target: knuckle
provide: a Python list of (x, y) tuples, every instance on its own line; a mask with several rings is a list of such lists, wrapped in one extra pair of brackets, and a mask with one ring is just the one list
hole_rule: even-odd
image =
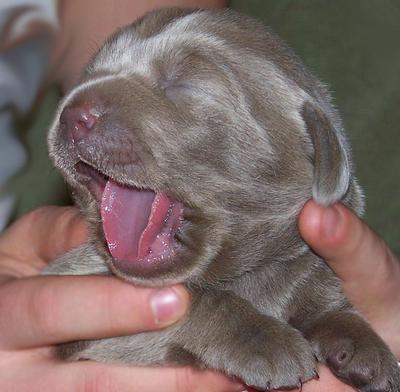
[(350, 233), (344, 240), (348, 243), (344, 250), (345, 250), (348, 255), (356, 256), (363, 253), (363, 250), (370, 234), (369, 229), (366, 225), (360, 224), (357, 228)]
[(57, 219), (63, 214), (69, 213), (63, 209), (68, 208), (66, 207), (43, 206), (35, 209), (27, 213), (17, 220), (12, 227), (15, 231), (20, 232), (34, 233), (38, 231), (38, 228), (48, 225), (50, 223), (53, 227), (61, 222)]
[(57, 336), (57, 331), (59, 331), (60, 316), (59, 307), (57, 301), (57, 294), (55, 288), (50, 285), (42, 285), (44, 286), (37, 287), (36, 290), (30, 298), (29, 305), (26, 310), (29, 312), (29, 319), (33, 328), (38, 332), (47, 336)]
[(26, 232), (30, 232), (35, 229), (37, 222), (42, 220), (45, 215), (47, 215), (47, 207), (41, 207), (31, 211), (27, 213), (14, 222), (9, 228), (8, 231), (15, 234), (18, 234)]
[(21, 218), (26, 224), (34, 225), (38, 222), (37, 221), (42, 219), (42, 218), (47, 216), (53, 211), (55, 207), (45, 206), (43, 207), (39, 207), (31, 211), (26, 214)]
[(175, 371), (175, 378), (176, 392), (192, 392), (195, 388), (194, 389), (195, 386), (194, 377), (192, 369), (188, 367), (183, 367), (185, 368), (177, 368)]
[(117, 392), (118, 388), (117, 384), (114, 378), (109, 370), (106, 366), (94, 366), (90, 371), (85, 372), (82, 385), (80, 392)]
[(112, 285), (115, 283), (119, 285), (119, 281), (115, 282), (110, 279), (106, 281), (99, 282), (99, 284), (92, 287), (96, 290), (91, 294), (96, 296), (96, 303), (95, 305), (99, 312), (97, 317), (101, 317), (102, 326), (106, 331), (124, 332), (127, 330), (131, 329), (132, 320), (130, 314), (135, 315), (135, 312), (126, 312), (127, 301), (122, 298), (121, 293), (118, 286)]
[[(108, 329), (123, 331), (132, 333), (138, 330), (152, 325), (149, 320), (148, 311), (147, 307), (145, 307), (145, 297), (142, 302), (137, 300), (141, 298), (141, 292), (134, 293), (132, 290), (136, 290), (133, 287), (129, 286), (122, 282), (116, 280), (105, 282), (108, 286), (101, 290), (97, 297), (98, 305), (102, 310), (103, 325)], [(136, 310), (131, 312), (126, 312), (127, 307)]]
[(51, 220), (55, 227), (56, 226), (76, 217), (78, 213), (77, 209), (73, 207), (44, 206), (43, 207), (39, 207), (27, 213), (22, 219), (26, 225), (37, 226), (38, 222), (42, 221)]
[(115, 301), (116, 293), (112, 290), (108, 290), (107, 289), (99, 291), (97, 298), (97, 306), (102, 309), (102, 313), (103, 325), (107, 328), (111, 328), (114, 324), (120, 326), (121, 322), (117, 317), (119, 313), (124, 313), (115, 310), (121, 309), (116, 305)]
[(79, 214), (79, 212), (77, 208), (73, 207), (53, 207), (58, 209), (55, 211), (60, 222), (65, 222), (65, 221), (69, 222), (73, 222), (78, 218)]
[(397, 285), (397, 280), (399, 276), (399, 264), (397, 260), (391, 250), (383, 239), (379, 238), (379, 244), (381, 251), (382, 255), (381, 260), (382, 265), (384, 282), (388, 283), (389, 282), (396, 282), (395, 284)]

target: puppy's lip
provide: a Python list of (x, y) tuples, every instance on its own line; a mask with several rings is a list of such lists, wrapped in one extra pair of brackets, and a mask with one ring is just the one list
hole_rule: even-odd
[(140, 190), (136, 188), (119, 184), (112, 180), (108, 180), (103, 194), (101, 204), (101, 213), (103, 228), (108, 248), (116, 263), (127, 262), (136, 264), (138, 262), (156, 263), (162, 259), (170, 258), (174, 251), (175, 244), (174, 235), (180, 226), (183, 214), (183, 204), (170, 198), (164, 193), (151, 190)]
[(85, 162), (79, 161), (75, 166), (76, 173), (79, 181), (88, 188), (98, 203), (102, 222), (103, 233), (105, 240), (105, 246), (112, 258), (114, 267), (124, 273), (130, 275), (141, 272), (169, 267), (183, 244), (179, 237), (184, 225), (184, 205), (161, 192), (157, 192), (150, 189), (140, 189), (117, 182)]
[(83, 161), (79, 161), (73, 166), (77, 174), (77, 180), (81, 183), (87, 187), (97, 201), (100, 202), (107, 182), (109, 177), (104, 174), (91, 165)]

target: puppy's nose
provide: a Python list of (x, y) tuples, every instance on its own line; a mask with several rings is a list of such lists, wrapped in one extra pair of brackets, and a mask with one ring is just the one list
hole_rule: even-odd
[(77, 142), (87, 138), (95, 126), (98, 119), (99, 115), (94, 109), (88, 106), (79, 106), (77, 107), (66, 107), (61, 114), (60, 119), (60, 123), (62, 131), (66, 134), (67, 138)]

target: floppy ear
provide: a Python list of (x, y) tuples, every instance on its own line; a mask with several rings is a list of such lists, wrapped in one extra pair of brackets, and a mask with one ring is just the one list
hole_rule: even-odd
[(303, 119), (308, 133), (313, 144), (314, 154), (313, 158), (314, 162), (313, 197), (316, 202), (323, 205), (328, 205), (336, 202), (340, 200), (345, 196), (350, 184), (350, 178), (351, 172), (349, 158), (349, 153), (346, 149), (345, 142), (335, 129), (332, 123), (321, 108), (308, 101), (304, 103), (301, 113)]

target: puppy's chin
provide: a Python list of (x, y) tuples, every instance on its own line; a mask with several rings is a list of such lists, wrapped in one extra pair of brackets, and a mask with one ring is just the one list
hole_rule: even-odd
[(89, 202), (80, 203), (83, 208), (91, 219), (96, 239), (97, 250), (107, 261), (114, 274), (130, 282), (153, 286), (194, 281), (202, 274), (212, 256), (203, 245), (207, 242), (203, 234), (207, 225), (190, 209), (180, 201), (176, 200), (164, 193), (147, 188), (139, 188), (117, 182), (86, 163), (80, 162), (75, 165), (76, 173), (75, 179)]

